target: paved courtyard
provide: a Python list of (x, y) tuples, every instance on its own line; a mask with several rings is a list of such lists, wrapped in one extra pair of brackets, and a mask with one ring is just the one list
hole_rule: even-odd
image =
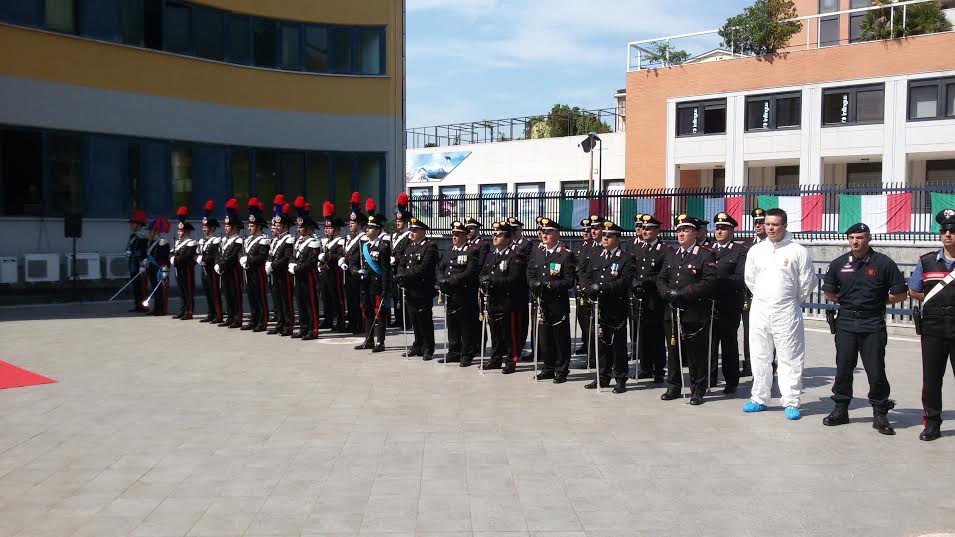
[[(870, 428), (871, 412), (864, 400), (854, 402), (851, 425), (831, 429), (823, 426), (834, 369), (831, 335), (809, 331), (803, 420), (787, 423), (778, 406), (760, 415), (742, 414), (748, 382), (735, 399), (713, 394), (701, 408), (658, 399), (662, 389), (643, 383), (623, 395), (585, 391), (582, 368), (566, 384), (532, 383), (528, 364), (511, 376), (400, 358), (401, 334), (389, 334), (390, 352), (375, 355), (352, 350), (355, 338), (328, 338), (307, 342), (174, 320), (126, 316), (126, 304), (0, 308), (0, 359), (57, 379), (59, 383), (0, 391), (0, 537), (125, 536), (159, 537), (314, 536), (546, 537), (711, 536), (903, 536), (955, 530), (955, 423), (947, 421), (942, 440), (920, 443), (920, 363), (918, 342), (903, 338), (889, 340), (888, 369), (898, 407), (891, 414), (899, 435), (883, 437)], [(955, 409), (955, 383), (949, 375), (945, 389), (946, 405)], [(856, 376), (856, 392), (864, 396), (868, 385), (860, 368)]]

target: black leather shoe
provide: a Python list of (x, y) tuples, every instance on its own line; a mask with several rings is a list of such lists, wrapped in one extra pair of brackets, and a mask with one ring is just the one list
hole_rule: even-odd
[(302, 338), (303, 341), (312, 340), (314, 340), (318, 338), (317, 334), (313, 332), (310, 332)]
[(528, 353), (523, 353), (518, 361), (525, 362), (533, 361), (533, 352), (526, 352)]
[(298, 332), (293, 334), (289, 337), (294, 338), (303, 338), (306, 334), (302, 332)]
[(213, 320), (212, 318), (207, 316), (199, 320), (200, 323), (208, 323), (212, 321)]
[(568, 378), (564, 375), (559, 375), (554, 378), (553, 383), (555, 384), (559, 384), (566, 383)]
[(677, 399), (681, 397), (681, 394), (678, 392), (670, 391), (666, 391), (660, 396), (661, 400), (668, 401)]
[(844, 404), (837, 404), (831, 413), (823, 418), (823, 424), (827, 426), (833, 426), (844, 425), (849, 423), (848, 405)]
[(429, 361), (433, 360), (433, 354), (426, 354), (422, 356), (422, 360), (425, 361)]
[(931, 421), (927, 421), (923, 430), (919, 435), (919, 439), (923, 441), (932, 441), (937, 439), (941, 437), (940, 426), (940, 422)]
[(639, 371), (637, 375), (637, 379), (644, 379), (653, 378), (654, 374), (652, 372), (646, 371)]
[(485, 362), (483, 366), (483, 370), (489, 370), (500, 369), (502, 364), (501, 361), (490, 360), (490, 361)]
[(418, 349), (411, 348), (408, 352), (402, 353), (402, 357), (409, 357), (422, 356), (422, 353), (420, 349)]
[(583, 345), (578, 347), (574, 350), (574, 354), (577, 355), (581, 355), (586, 353), (586, 349)]
[(874, 418), (872, 426), (875, 429), (881, 434), (886, 435), (895, 435), (896, 433), (888, 419), (887, 414), (884, 412), (874, 411)]
[(286, 337), (291, 337), (293, 334), (291, 330), (285, 330), (280, 333), (281, 336)]
[(542, 380), (555, 379), (556, 377), (554, 371), (549, 371), (551, 372), (542, 372), (538, 374), (537, 373), (536, 380)]
[(732, 386), (726, 385), (723, 390), (723, 393), (727, 395), (732, 395), (736, 393), (738, 389), (737, 386)]
[(695, 393), (691, 396), (689, 404), (696, 406), (704, 404), (703, 403), (703, 395), (699, 393)]
[(473, 363), (473, 359), (469, 358), (462, 358), (460, 362), (459, 367), (470, 367)]
[(255, 333), (264, 332), (266, 331), (266, 326), (264, 325), (260, 325), (252, 329), (252, 331)]
[[(597, 381), (595, 380), (584, 386), (586, 390), (587, 389), (597, 389)], [(600, 384), (600, 388), (605, 388), (609, 387), (609, 381), (607, 382), (601, 382)]]
[(191, 314), (185, 314), (179, 318), (181, 319), (179, 320), (191, 320), (193, 319), (193, 315)]
[(245, 331), (253, 330), (254, 328), (254, 326), (250, 324), (249, 324), (242, 326), (240, 330)]
[(354, 350), (365, 350), (370, 349), (374, 346), (373, 345), (368, 343), (369, 342), (363, 342), (363, 343), (353, 346)]
[(626, 392), (627, 391), (626, 384), (624, 383), (619, 383), (619, 382), (614, 386), (613, 391), (613, 393), (617, 394), (621, 394)]
[(384, 352), (386, 349), (384, 345), (385, 344), (376, 344), (371, 350), (372, 353), (377, 353)]
[(511, 374), (515, 372), (516, 372), (516, 365), (512, 362), (509, 361), (507, 364), (505, 364), (502, 370), (502, 374), (506, 374), (504, 375)]
[(271, 329), (270, 328), (267, 332), (267, 335), (272, 335), (279, 334), (280, 332), (278, 328), (276, 327)]
[(183, 314), (179, 313), (178, 314), (172, 315), (171, 318), (176, 319), (181, 319), (183, 316)]

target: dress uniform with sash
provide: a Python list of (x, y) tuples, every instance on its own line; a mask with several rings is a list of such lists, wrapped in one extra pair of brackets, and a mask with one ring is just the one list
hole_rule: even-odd
[[(745, 290), (745, 299), (742, 316), (743, 332), (743, 362), (740, 377), (747, 377), (752, 376), (750, 357), (749, 332), (749, 306), (752, 298), (752, 294), (747, 287)], [(765, 221), (765, 210), (761, 208), (757, 207), (750, 213), (753, 219), (754, 225), (761, 224)], [(765, 237), (754, 236), (751, 240), (743, 244), (748, 253), (750, 248), (765, 239)]]
[(131, 232), (128, 238), (126, 253), (129, 269), (130, 278), (136, 278), (135, 282), (131, 285), (134, 299), (134, 306), (129, 312), (146, 312), (149, 310), (142, 304), (149, 292), (148, 286), (149, 282), (148, 277), (145, 273), (146, 251), (149, 245), (149, 233), (147, 229), (148, 221), (146, 214), (142, 209), (136, 209), (129, 220)]
[(168, 232), (170, 228), (168, 220), (162, 216), (157, 216), (149, 225), (151, 238), (146, 251), (146, 270), (152, 290), (158, 288), (153, 295), (153, 307), (151, 314), (157, 316), (166, 315), (168, 311), (168, 300), (169, 278), (168, 274), (171, 248), (169, 242), (161, 235)]
[[(527, 279), (536, 304), (539, 300), (539, 314), (534, 314), (538, 329), (537, 344), (538, 355), (543, 357), (543, 369), (538, 375), (538, 380), (552, 379), (558, 384), (566, 381), (569, 370), (571, 353), (569, 292), (573, 289), (576, 283), (576, 261), (573, 252), (558, 242), (549, 250), (543, 242), (540, 247), (532, 249), (531, 259), (527, 268)], [(542, 231), (560, 231), (560, 223), (548, 218), (541, 218), (540, 225)]]
[(215, 208), (213, 200), (208, 200), (204, 207), (205, 215), (202, 220), (204, 237), (198, 241), (196, 261), (202, 270), (203, 288), (207, 304), (207, 315), (199, 321), (218, 324), (223, 321), (222, 303), (220, 287), (220, 276), (215, 269), (217, 259), (222, 240), (216, 233), (219, 226), (218, 220), (212, 216)]
[(921, 255), (909, 282), (910, 289), (922, 298), (920, 322), (918, 328), (921, 337), (923, 381), (922, 392), (923, 418), (924, 429), (918, 438), (925, 441), (931, 441), (941, 437), (942, 387), (943, 380), (949, 361), (955, 371), (955, 207), (941, 211), (936, 216), (943, 248)]
[[(586, 294), (588, 299), (595, 304), (593, 313), (597, 316), (596, 351), (595, 361), (599, 361), (599, 387), (609, 387), (611, 377), (616, 378), (615, 393), (624, 393), (629, 375), (629, 368), (627, 350), (627, 336), (630, 308), (629, 291), (636, 269), (633, 255), (623, 249), (619, 243), (612, 248), (602, 247), (602, 251), (593, 253), (588, 268)], [(611, 220), (603, 220), (601, 226), (603, 235), (619, 239), (623, 229)], [(585, 386), (588, 390), (599, 388), (596, 380)]]
[(268, 299), (269, 283), (265, 265), (268, 260), (270, 248), (270, 240), (263, 232), (267, 220), (263, 214), (262, 207), (257, 199), (253, 197), (249, 201), (249, 215), (250, 235), (243, 242), (243, 254), (240, 258), (240, 264), (245, 271), (247, 286), (247, 292), (250, 308), (250, 316), (249, 321), (242, 329), (257, 332), (266, 331), (269, 316)]
[(473, 362), (475, 352), (480, 343), (480, 328), (478, 294), (478, 281), (480, 272), (478, 248), (468, 243), (466, 238), (468, 231), (463, 222), (456, 221), (451, 224), (451, 234), (464, 236), (464, 243), (459, 246), (452, 245), (439, 265), (439, 286), (444, 298), (448, 337), (448, 349), (447, 358), (448, 362), (460, 361), (460, 367), (469, 367)]
[(361, 302), (361, 279), (358, 273), (361, 267), (361, 245), (366, 239), (363, 231), (368, 221), (368, 217), (360, 211), (360, 196), (356, 191), (351, 197), (351, 211), (349, 217), (349, 226), (355, 228), (346, 238), (344, 246), (344, 256), (337, 261), (344, 277), (344, 286), (348, 325), (353, 335), (364, 334), (364, 329)]
[(492, 223), (492, 232), (496, 235), (503, 235), (509, 239), (506, 245), (499, 248), (495, 246), (488, 254), (481, 272), (480, 285), (485, 289), (486, 301), (492, 346), (491, 359), (483, 365), (486, 370), (501, 368), (504, 375), (516, 372), (516, 364), (521, 354), (521, 348), (518, 343), (517, 319), (515, 309), (527, 303), (527, 293), (525, 268), (528, 260), (515, 249), (510, 241), (514, 229), (505, 221)]
[(180, 311), (174, 318), (185, 320), (193, 319), (194, 305), (196, 257), (198, 242), (190, 237), (194, 228), (192, 224), (186, 221), (188, 217), (188, 210), (187, 206), (181, 206), (177, 212), (178, 219), (177, 232), (183, 232), (183, 237), (177, 239), (170, 255), (170, 265), (174, 268), (180, 293), (181, 301)]
[(337, 332), (347, 332), (346, 326), (346, 308), (344, 287), (345, 283), (345, 273), (339, 267), (339, 260), (343, 258), (346, 240), (340, 233), (343, 223), (341, 219), (335, 216), (335, 206), (326, 200), (323, 207), (325, 238), (322, 240), (318, 267), (321, 283), (321, 295), (325, 319), (320, 327), (332, 329)]
[[(712, 312), (712, 300), (715, 296), (717, 283), (716, 260), (714, 254), (707, 248), (695, 244), (686, 249), (679, 247), (669, 254), (657, 280), (658, 290), (663, 298), (670, 306), (666, 311), (667, 330), (671, 345), (668, 355), (667, 377), (668, 389), (660, 398), (666, 400), (679, 399), (683, 364), (688, 363), (690, 378), (691, 404), (701, 405), (707, 388), (708, 374), (707, 370), (709, 341), (709, 330)], [(681, 213), (675, 220), (676, 230), (685, 227), (698, 228), (698, 220)], [(678, 328), (678, 317), (675, 310), (680, 311)], [(682, 334), (682, 342), (676, 341)]]
[[(574, 254), (577, 261), (577, 271), (578, 281), (576, 291), (577, 302), (576, 307), (576, 318), (581, 330), (581, 345), (575, 350), (575, 354), (587, 354), (587, 348), (592, 328), (592, 304), (587, 300), (584, 292), (589, 283), (589, 266), (593, 254), (602, 252), (602, 246), (592, 238), (585, 238)], [(599, 225), (602, 220), (597, 215), (580, 220), (580, 224), (588, 233), (592, 237), (590, 230), (593, 224)]]
[(243, 238), (239, 235), (239, 229), (241, 229), (242, 221), (238, 214), (238, 202), (233, 198), (226, 203), (226, 215), (223, 220), (223, 224), (228, 226), (232, 229), (232, 233), (228, 233), (222, 240), (217, 256), (215, 270), (221, 277), (221, 291), (225, 298), (225, 305), (226, 313), (223, 320), (218, 326), (225, 326), (229, 328), (241, 328), (243, 317), (243, 280), (242, 267), (238, 264), (242, 253)]
[[(873, 427), (883, 434), (892, 435), (896, 433), (887, 419), (887, 412), (896, 406), (890, 398), (890, 387), (885, 370), (885, 351), (887, 342), (886, 313), (886, 301), (894, 294), (900, 302), (905, 296), (908, 289), (904, 277), (894, 261), (887, 256), (869, 248), (863, 256), (857, 257), (851, 251), (831, 261), (821, 287), (829, 298), (835, 298), (839, 306), (835, 322), (836, 372), (831, 398), (836, 408), (822, 422), (829, 426), (849, 424), (848, 407), (853, 395), (853, 374), (861, 354), (869, 385), (868, 397), (874, 413)], [(846, 236), (871, 232), (866, 224), (860, 223), (846, 229)]]
[[(413, 217), (408, 209), (409, 201), (407, 193), (401, 191), (396, 200), (395, 224), (397, 229), (391, 237), (391, 244), (392, 254), (391, 265), (397, 270), (401, 265), (403, 255), (409, 243), (410, 229), (407, 222)], [(411, 324), (412, 320), (403, 302), (397, 280), (393, 280), (391, 294), (394, 305), (394, 320), (391, 324), (392, 327), (399, 328)], [(405, 316), (403, 324), (402, 318), (403, 314)]]
[(293, 257), (295, 242), (289, 231), (292, 222), (289, 215), (290, 207), (285, 202), (284, 196), (278, 194), (273, 204), (273, 236), (269, 246), (269, 256), (266, 265), (266, 272), (271, 276), (271, 292), (276, 321), (275, 325), (267, 334), (279, 334), (283, 336), (292, 336), (295, 320), (294, 299), (293, 295), (295, 291), (294, 276), (288, 270), (288, 266)]
[(312, 340), (317, 338), (319, 326), (318, 279), (317, 265), (320, 246), (320, 241), (314, 235), (316, 223), (310, 215), (310, 205), (303, 197), (298, 196), (293, 203), (297, 212), (296, 224), (297, 236), (293, 246), (292, 259), (288, 266), (288, 272), (295, 277), (295, 295), (299, 313), (298, 331), (290, 337), (306, 340)]
[[(725, 243), (713, 242), (709, 245), (716, 258), (717, 280), (715, 310), (713, 321), (711, 352), (711, 386), (717, 385), (719, 358), (722, 357), (722, 369), (725, 382), (724, 393), (733, 395), (738, 387), (740, 375), (739, 346), (738, 333), (748, 290), (745, 284), (744, 273), (746, 258), (746, 248), (730, 240)], [(723, 211), (714, 216), (715, 227), (736, 229), (738, 222), (730, 215)]]
[[(425, 361), (433, 359), (435, 339), (432, 309), (435, 295), (436, 270), (439, 259), (437, 244), (424, 237), (416, 242), (409, 242), (400, 259), (400, 264), (397, 270), (398, 283), (405, 289), (406, 308), (411, 318), (414, 332), (414, 340), (409, 351), (409, 356), (421, 355)], [(408, 220), (410, 229), (418, 231), (426, 231), (430, 228), (419, 219), (412, 217)]]
[[(663, 382), (666, 363), (666, 346), (664, 328), (664, 314), (668, 306), (662, 299), (657, 288), (656, 280), (671, 249), (658, 238), (651, 242), (644, 242), (634, 250), (636, 269), (631, 292), (634, 300), (632, 310), (634, 330), (639, 330), (639, 346), (637, 350), (638, 360), (637, 379), (652, 378), (658, 383)], [(659, 228), (663, 223), (649, 214), (641, 214), (641, 228)]]
[(366, 203), (366, 208), (369, 212), (366, 229), (380, 229), (379, 235), (374, 238), (369, 237), (360, 244), (359, 268), (358, 272), (360, 279), (365, 341), (354, 348), (357, 350), (370, 349), (374, 354), (386, 350), (384, 344), (390, 297), (392, 275), (390, 241), (385, 240), (383, 227), (387, 221), (386, 216), (379, 214), (373, 214), (373, 206)]

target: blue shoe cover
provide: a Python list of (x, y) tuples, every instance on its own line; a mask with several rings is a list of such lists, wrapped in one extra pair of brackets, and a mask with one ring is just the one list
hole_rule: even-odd
[(761, 412), (767, 410), (767, 405), (759, 404), (753, 401), (748, 401), (743, 407), (743, 411), (747, 413)]
[(795, 407), (790, 406), (785, 408), (785, 415), (786, 419), (791, 420), (797, 420), (801, 418), (801, 413), (799, 409)]

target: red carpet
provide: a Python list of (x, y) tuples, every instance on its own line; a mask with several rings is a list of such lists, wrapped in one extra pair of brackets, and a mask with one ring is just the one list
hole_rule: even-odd
[(57, 382), (57, 381), (31, 372), (0, 360), (0, 389), (12, 388)]

